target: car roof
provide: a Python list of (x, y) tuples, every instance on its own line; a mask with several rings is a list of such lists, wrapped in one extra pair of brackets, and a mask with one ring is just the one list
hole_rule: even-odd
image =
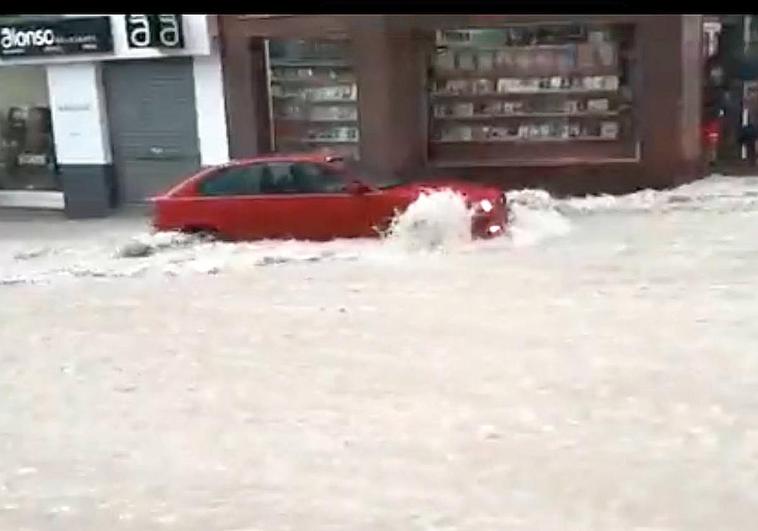
[(315, 162), (319, 163), (328, 162), (331, 157), (338, 157), (337, 155), (328, 153), (296, 153), (294, 154), (272, 154), (240, 159), (233, 159), (227, 163), (219, 166), (238, 165), (242, 165), (254, 163), (275, 162)]

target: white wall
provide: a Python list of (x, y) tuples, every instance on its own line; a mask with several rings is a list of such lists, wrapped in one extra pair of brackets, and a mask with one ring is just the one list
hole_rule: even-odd
[(229, 161), (229, 151), (221, 60), (217, 48), (217, 42), (212, 43), (212, 54), (208, 56), (198, 56), (193, 58), (193, 67), (197, 120), (198, 139), (202, 165), (212, 165), (224, 163)]
[(47, 69), (54, 137), (58, 162), (62, 164), (108, 164), (112, 161), (100, 64), (96, 63), (72, 63), (59, 65), (50, 65)]
[[(45, 64), (100, 61), (107, 60), (154, 58), (195, 55), (208, 55), (210, 51), (210, 43), (211, 35), (215, 33), (215, 15), (183, 15), (184, 41), (184, 48), (176, 50), (148, 49), (132, 49), (127, 46), (125, 14), (110, 14), (111, 27), (114, 44), (114, 51), (110, 53), (94, 54), (73, 54), (69, 55), (5, 59), (0, 59), (0, 66), (7, 64)], [(107, 15), (64, 15), (74, 17), (105, 16)]]

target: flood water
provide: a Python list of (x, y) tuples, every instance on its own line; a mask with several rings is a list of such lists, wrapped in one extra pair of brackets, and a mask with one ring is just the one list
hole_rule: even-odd
[[(485, 242), (468, 242), (459, 228), (468, 221), (451, 196), (430, 197), (416, 205), (388, 239), (305, 243), (301, 242), (213, 243), (169, 234), (149, 235), (143, 220), (0, 222), (0, 529), (251, 530), (753, 530), (758, 512), (758, 262), (758, 178), (713, 177), (671, 191), (558, 200), (533, 189), (508, 194), (513, 216), (508, 236)], [(119, 252), (137, 239), (154, 251), (147, 257), (123, 258)]]

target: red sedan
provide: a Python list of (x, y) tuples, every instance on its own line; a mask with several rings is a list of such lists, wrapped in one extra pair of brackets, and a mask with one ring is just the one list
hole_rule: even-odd
[(154, 197), (154, 226), (159, 230), (176, 230), (190, 232), (207, 232), (231, 240), (283, 239), (326, 240), (336, 238), (377, 236), (386, 229), (397, 212), (402, 212), (424, 192), (443, 189), (451, 189), (462, 194), (473, 209), (472, 234), (476, 237), (491, 237), (503, 231), (506, 220), (506, 208), (502, 192), (496, 188), (458, 181), (402, 182), (381, 182), (353, 169), (353, 165), (342, 158), (321, 154), (313, 155), (268, 156), (232, 162), (200, 171), (161, 196)]

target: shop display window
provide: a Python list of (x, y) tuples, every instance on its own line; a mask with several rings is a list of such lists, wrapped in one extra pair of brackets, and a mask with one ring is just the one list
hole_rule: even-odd
[(49, 107), (45, 72), (43, 67), (4, 67), (0, 73), (0, 190), (61, 190), (57, 161), (55, 156), (50, 108)]
[(633, 25), (527, 25), (490, 29), (439, 30), (436, 35), (436, 45), (430, 68), (430, 159), (500, 159), (621, 157), (634, 155), (636, 143), (633, 115)]
[(313, 40), (268, 40), (269, 66), (269, 91), (271, 106), (274, 150), (281, 152), (306, 151), (323, 148), (358, 158), (359, 127), (358, 122), (358, 95), (356, 78), (349, 60), (348, 43), (343, 41)]

